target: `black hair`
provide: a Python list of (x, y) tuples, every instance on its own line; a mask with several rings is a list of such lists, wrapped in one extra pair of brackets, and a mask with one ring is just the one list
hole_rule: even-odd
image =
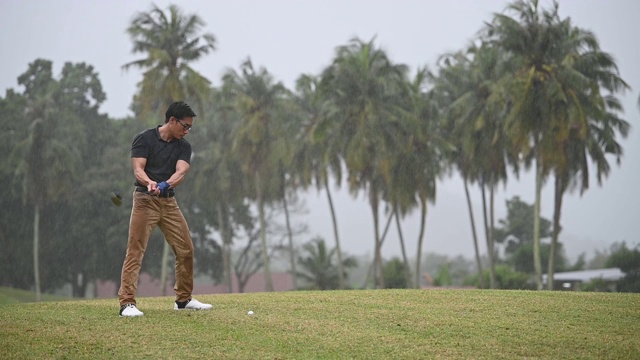
[(171, 117), (173, 117), (180, 120), (186, 117), (196, 117), (195, 113), (190, 106), (182, 101), (178, 101), (171, 104), (168, 108), (165, 115), (165, 123), (168, 123)]

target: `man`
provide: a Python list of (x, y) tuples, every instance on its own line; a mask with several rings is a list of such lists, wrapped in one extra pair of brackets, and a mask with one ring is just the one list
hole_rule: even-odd
[(175, 188), (182, 183), (190, 168), (191, 146), (184, 138), (193, 125), (193, 119), (196, 115), (185, 102), (176, 102), (170, 105), (165, 115), (164, 124), (144, 131), (134, 138), (131, 151), (132, 164), (136, 187), (134, 193), (126, 256), (122, 267), (121, 284), (119, 291), (120, 315), (125, 317), (142, 316), (143, 312), (137, 309), (135, 297), (140, 269), (145, 250), (153, 227), (158, 225), (175, 255), (175, 284), (174, 289), (176, 297), (174, 309), (208, 310), (213, 306), (209, 304), (204, 304), (192, 298), (193, 282), (193, 257), (194, 249), (188, 225), (175, 199)]

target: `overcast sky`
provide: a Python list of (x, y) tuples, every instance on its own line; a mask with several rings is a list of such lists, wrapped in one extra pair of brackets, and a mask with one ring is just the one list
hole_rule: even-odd
[[(376, 37), (376, 44), (386, 50), (393, 61), (406, 64), (413, 70), (422, 65), (432, 66), (440, 54), (460, 50), (495, 13), (503, 11), (508, 2), (500, 0), (345, 1), (278, 1), (200, 1), (174, 1), (186, 14), (197, 13), (207, 24), (204, 29), (217, 37), (217, 50), (193, 66), (217, 86), (225, 69), (237, 67), (249, 56), (255, 66), (263, 67), (292, 90), (296, 78), (303, 73), (317, 74), (332, 60), (336, 46), (345, 45), (354, 36), (366, 41)], [(150, 10), (152, 2), (127, 0), (1, 0), (3, 17), (0, 27), (0, 47), (3, 56), (0, 71), (0, 96), (9, 88), (19, 89), (17, 79), (37, 57), (53, 60), (56, 77), (65, 62), (84, 62), (93, 66), (98, 73), (108, 98), (100, 110), (117, 119), (130, 115), (129, 106), (141, 74), (137, 69), (124, 73), (120, 66), (142, 56), (131, 54), (132, 45), (126, 29), (135, 13)], [(583, 251), (590, 257), (595, 249), (606, 250), (612, 243), (625, 240), (629, 244), (640, 243), (640, 114), (636, 104), (640, 87), (640, 49), (638, 45), (640, 0), (560, 0), (560, 14), (571, 17), (576, 26), (592, 30), (600, 40), (601, 47), (616, 59), (622, 76), (633, 89), (621, 97), (625, 110), (624, 118), (632, 124), (632, 131), (627, 139), (621, 141), (626, 153), (620, 167), (613, 164), (611, 174), (600, 188), (593, 179), (591, 189), (582, 196), (571, 194), (565, 197), (562, 218), (563, 231), (560, 238), (572, 260)], [(461, 179), (455, 176), (439, 182), (437, 204), (429, 208), (424, 251), (473, 257), (470, 227)], [(364, 197), (353, 198), (343, 189), (334, 191), (343, 249), (351, 254), (371, 253), (373, 228), (370, 210)], [(311, 192), (305, 199), (309, 212), (304, 218), (311, 231), (297, 242), (305, 242), (318, 234), (333, 244), (331, 221), (324, 195)], [(496, 220), (506, 216), (504, 201), (516, 195), (532, 205), (534, 200), (534, 175), (525, 173), (518, 182), (512, 178), (506, 188), (501, 188), (496, 201)], [(404, 220), (403, 227), (408, 253), (414, 258), (420, 221), (414, 216)], [(553, 208), (553, 187), (546, 184), (542, 199), (542, 216), (551, 219)], [(385, 256), (399, 254), (397, 232), (393, 227), (384, 247)], [(477, 224), (481, 221), (479, 190), (473, 188)], [(163, 0), (154, 3), (165, 10), (171, 2)], [(487, 247), (482, 239), (483, 253)], [(540, 0), (547, 7), (549, 1)]]

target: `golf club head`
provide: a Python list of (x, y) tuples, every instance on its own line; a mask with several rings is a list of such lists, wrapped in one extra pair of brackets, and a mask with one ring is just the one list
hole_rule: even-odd
[(122, 202), (122, 196), (117, 193), (113, 192), (111, 195), (111, 200), (113, 204), (117, 206), (121, 206)]

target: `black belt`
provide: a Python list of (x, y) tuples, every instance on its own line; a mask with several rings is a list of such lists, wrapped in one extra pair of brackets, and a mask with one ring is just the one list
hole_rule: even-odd
[[(175, 196), (175, 193), (173, 189), (168, 189), (164, 196), (161, 194), (155, 195), (152, 196), (156, 196), (164, 198), (170, 198)], [(135, 190), (137, 192), (139, 192), (151, 195), (148, 191), (146, 187), (141, 187), (137, 186)]]

